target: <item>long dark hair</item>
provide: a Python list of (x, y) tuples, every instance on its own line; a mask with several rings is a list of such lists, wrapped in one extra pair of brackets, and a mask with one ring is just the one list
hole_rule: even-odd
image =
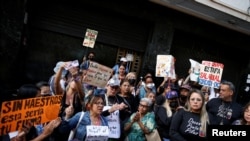
[(250, 108), (250, 100), (243, 108), (243, 116), (241, 121), (241, 125), (246, 125), (247, 123), (246, 118), (245, 120), (244, 115), (246, 111), (246, 109), (247, 111), (249, 106)]

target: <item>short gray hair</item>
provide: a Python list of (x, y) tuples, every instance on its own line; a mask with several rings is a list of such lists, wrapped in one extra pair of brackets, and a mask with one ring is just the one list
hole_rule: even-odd
[(223, 85), (228, 85), (230, 90), (234, 91), (233, 92), (234, 94), (235, 90), (235, 87), (233, 83), (229, 81), (223, 80), (222, 80), (220, 84)]
[(146, 102), (148, 104), (146, 105), (150, 107), (152, 105), (152, 101), (148, 98), (145, 97), (141, 99), (140, 102)]

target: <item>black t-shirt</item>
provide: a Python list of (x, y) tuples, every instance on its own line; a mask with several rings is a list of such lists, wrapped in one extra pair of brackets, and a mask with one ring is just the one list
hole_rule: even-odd
[(172, 121), (170, 127), (170, 133), (169, 131), (171, 141), (207, 141), (207, 138), (205, 137), (200, 136), (201, 132), (200, 131), (201, 124), (200, 119), (200, 114), (190, 112), (183, 109), (179, 109), (173, 116)]
[(240, 118), (242, 114), (242, 106), (239, 104), (235, 102), (225, 102), (220, 98), (214, 98), (207, 102), (206, 107), (209, 117), (210, 124), (213, 125), (221, 125), (219, 124), (223, 123), (223, 125), (231, 125), (233, 122), (234, 121)]

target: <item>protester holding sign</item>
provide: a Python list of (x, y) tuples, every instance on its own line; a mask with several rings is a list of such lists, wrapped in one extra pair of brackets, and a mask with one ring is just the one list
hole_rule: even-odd
[[(62, 95), (61, 105), (58, 116), (62, 118), (64, 118), (65, 114), (65, 109), (71, 105), (73, 106), (74, 112), (72, 116), (77, 113), (81, 111), (83, 111), (82, 110), (84, 106), (84, 97), (85, 95), (82, 88), (81, 77), (81, 76), (79, 73), (79, 71), (78, 64), (73, 61), (69, 61), (62, 64), (61, 64), (55, 76), (55, 79), (53, 84), (55, 88), (55, 94), (58, 95)], [(70, 76), (71, 77), (67, 78), (67, 84), (65, 89), (62, 88), (60, 84), (61, 75), (66, 68), (69, 72)], [(56, 140), (62, 140), (65, 138), (67, 138), (69, 133), (60, 134), (56, 128), (55, 131), (52, 135)]]
[[(18, 125), (16, 124), (21, 123), (27, 119), (24, 119), (21, 116), (22, 111), (22, 107), (18, 104), (12, 108), (10, 108), (10, 105), (15, 105), (14, 102), (8, 101), (10, 102), (4, 102), (1, 108), (2, 112), (1, 117), (1, 129), (5, 129), (6, 127), (10, 127), (9, 128), (13, 126), (14, 129), (14, 125), (16, 127), (15, 129), (19, 130), (24, 125), (20, 124), (18, 129), (17, 127)], [(19, 100), (31, 98), (34, 98), (40, 95), (40, 89), (33, 84), (23, 84), (18, 90), (16, 99)], [(37, 136), (36, 128), (33, 125), (30, 131), (31, 134), (27, 134), (26, 137), (28, 140), (32, 139)], [(8, 135), (10, 139), (16, 136), (18, 132), (19, 131), (12, 130), (12, 128), (10, 129), (9, 130), (9, 135)], [(11, 119), (12, 115), (13, 117), (15, 114), (15, 119)], [(1, 134), (6, 134), (5, 132), (1, 131)], [(11, 113), (15, 111), (18, 113)], [(10, 124), (12, 125), (8, 125), (8, 123)], [(9, 104), (12, 103), (14, 104)], [(4, 110), (7, 109), (9, 110)], [(12, 123), (15, 122), (17, 123)]]
[[(102, 96), (100, 95), (91, 95), (88, 100), (86, 104), (87, 111), (84, 114), (77, 129), (76, 130), (75, 136), (74, 138), (80, 141), (84, 141), (89, 136), (85, 136), (88, 134), (87, 126), (108, 126), (108, 122), (107, 122), (106, 118), (101, 115), (103, 110), (104, 104), (104, 100)], [(70, 131), (76, 127), (82, 112), (80, 112), (75, 115), (71, 118), (70, 112), (66, 112), (66, 115), (62, 122), (59, 126), (59, 132), (63, 134), (64, 133), (66, 133)], [(97, 132), (95, 135), (98, 137), (101, 133)], [(104, 138), (102, 137), (100, 136), (100, 138)], [(67, 140), (67, 137), (66, 139), (63, 140)]]
[(69, 71), (71, 74), (72, 75), (69, 81), (65, 90), (61, 87), (60, 83), (61, 75), (66, 66), (68, 66), (68, 63), (70, 62), (65, 62), (65, 63), (61, 65), (57, 73), (56, 73), (54, 85), (55, 85), (55, 93), (58, 95), (63, 95), (60, 112), (59, 111), (59, 116), (62, 117), (65, 115), (64, 111), (66, 107), (68, 107), (71, 103), (72, 101), (75, 112), (74, 110), (74, 114), (75, 113), (82, 111), (83, 105), (84, 95), (85, 95), (82, 89), (81, 82), (81, 77), (78, 73), (77, 65), (69, 69)]
[(113, 77), (108, 81), (107, 86), (107, 93), (103, 95), (103, 96), (105, 100), (105, 104), (103, 112), (102, 116), (103, 115), (107, 117), (108, 121), (110, 133), (109, 136), (109, 140), (115, 140), (119, 141), (121, 136), (121, 126), (126, 114), (129, 114), (126, 112), (130, 110), (128, 105), (127, 104), (121, 96), (117, 94), (119, 89), (120, 89), (120, 82), (118, 78), (117, 77)]

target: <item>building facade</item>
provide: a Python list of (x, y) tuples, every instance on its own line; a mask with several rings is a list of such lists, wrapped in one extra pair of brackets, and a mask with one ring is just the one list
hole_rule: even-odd
[[(144, 75), (148, 72), (155, 74), (156, 59), (157, 54), (171, 54), (176, 58), (175, 69), (178, 76), (186, 76), (190, 67), (190, 58), (200, 62), (204, 60), (219, 62), (224, 64), (222, 79), (231, 81), (237, 86), (237, 100), (244, 103), (250, 96), (250, 93), (244, 89), (249, 85), (246, 81), (250, 72), (249, 53), (250, 35), (237, 31), (222, 26), (152, 2), (147, 0), (136, 0), (118, 1), (112, 0), (104, 1), (90, 0), (74, 1), (60, 0), (50, 1), (46, 0), (40, 1), (34, 1), (28, 0), (17, 3), (11, 1), (3, 0), (1, 13), (3, 18), (1, 22), (1, 35), (2, 49), (1, 60), (4, 67), (1, 70), (2, 88), (5, 93), (10, 93), (14, 89), (24, 83), (34, 83), (41, 80), (47, 81), (53, 73), (53, 69), (58, 61), (65, 61), (78, 59), (80, 61), (90, 51), (96, 52), (96, 61), (109, 67), (113, 66), (118, 62), (119, 58), (128, 54), (133, 55), (133, 61), (129, 63), (131, 71), (137, 72), (138, 78)], [(82, 43), (87, 29), (92, 29), (98, 31), (98, 34), (94, 48), (83, 47)], [(157, 84), (161, 83), (162, 78), (154, 77)]]

